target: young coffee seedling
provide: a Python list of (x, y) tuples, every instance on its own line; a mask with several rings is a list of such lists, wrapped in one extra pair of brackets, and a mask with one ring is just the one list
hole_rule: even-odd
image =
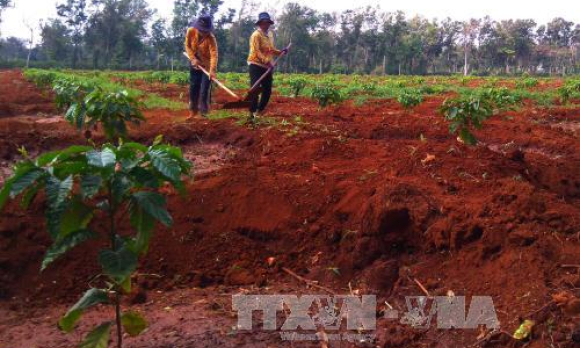
[(511, 93), (509, 89), (505, 87), (501, 87), (499, 88), (495, 87), (493, 88), (488, 88), (484, 89), (481, 93), (481, 99), (485, 99), (490, 101), (497, 108), (501, 109), (506, 108), (510, 108), (519, 103), (522, 99), (517, 95)]
[(72, 105), (76, 103), (81, 103), (86, 95), (94, 90), (96, 86), (88, 81), (72, 78), (59, 78), (53, 82), (53, 90), (55, 93), (55, 103), (59, 109), (66, 110)]
[(439, 111), (444, 115), (446, 120), (450, 122), (449, 129), (450, 133), (454, 134), (458, 134), (459, 138), (467, 144), (474, 145), (478, 142), (472, 132), (472, 128), (481, 129), (483, 121), (492, 116), (494, 111), (492, 103), (486, 98), (479, 96), (473, 95), (471, 96), (445, 100)]
[(85, 129), (90, 129), (100, 123), (102, 126), (106, 137), (111, 141), (120, 138), (125, 138), (127, 134), (127, 127), (126, 123), (130, 122), (137, 125), (141, 122), (145, 120), (142, 114), (139, 110), (140, 104), (136, 99), (130, 96), (127, 91), (113, 92), (106, 92), (102, 89), (98, 87), (83, 98), (72, 103), (65, 115), (65, 119), (80, 130)]
[(305, 88), (307, 84), (307, 80), (304, 78), (300, 77), (296, 77), (288, 80), (288, 84), (292, 89), (293, 94), (291, 95), (294, 97), (298, 97), (301, 91)]
[(561, 103), (566, 104), (573, 98), (580, 98), (580, 80), (571, 80), (557, 90), (558, 95)]
[(422, 103), (423, 99), (423, 96), (419, 90), (415, 89), (405, 89), (397, 96), (397, 100), (404, 108), (407, 111)]
[[(73, 146), (63, 150), (43, 154), (35, 160), (27, 159), (17, 164), (13, 176), (7, 180), (0, 193), (0, 210), (10, 198), (22, 197), (22, 206), (26, 209), (41, 190), (46, 200), (47, 229), (53, 243), (46, 253), (41, 267), (42, 271), (58, 258), (73, 248), (91, 239), (105, 239), (110, 247), (99, 251), (98, 261), (102, 268), (102, 275), (98, 277), (101, 287), (89, 289), (82, 297), (58, 322), (59, 329), (71, 333), (83, 313), (89, 308), (98, 304), (109, 304), (115, 306), (115, 320), (105, 322), (87, 335), (80, 347), (87, 348), (107, 348), (111, 327), (116, 324), (118, 348), (122, 346), (123, 330), (133, 337), (146, 329), (147, 321), (137, 312), (121, 311), (121, 297), (131, 291), (131, 276), (136, 270), (139, 257), (146, 254), (157, 221), (168, 227), (172, 224), (172, 219), (166, 209), (166, 200), (158, 191), (167, 182), (181, 192), (185, 192), (181, 177), (189, 172), (190, 165), (182, 156), (180, 148), (159, 144), (159, 139), (150, 148), (137, 143), (125, 143), (118, 146), (106, 145), (99, 149), (87, 146)], [(134, 232), (120, 234), (118, 228), (122, 219), (127, 219)], [(106, 228), (96, 228), (105, 222)]]
[(320, 107), (324, 108), (331, 104), (341, 103), (344, 99), (338, 88), (332, 85), (324, 85), (318, 85), (313, 88), (311, 93), (311, 97), (318, 100)]

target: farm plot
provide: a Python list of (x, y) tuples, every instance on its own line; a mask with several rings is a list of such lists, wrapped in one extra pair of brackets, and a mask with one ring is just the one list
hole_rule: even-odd
[[(183, 74), (151, 77), (152, 73), (101, 73), (96, 84), (111, 91), (128, 87), (130, 97), (146, 105), (139, 108), (145, 121), (126, 129), (126, 139), (150, 146), (160, 133), (169, 144), (182, 148), (184, 157), (192, 161), (194, 177), (184, 183), (185, 196), (168, 187), (161, 188), (174, 224), (159, 228), (132, 279), (133, 287), (121, 304), (147, 317), (150, 327), (139, 338), (126, 337), (126, 347), (293, 346), (276, 334), (236, 332), (229, 295), (239, 293), (313, 293), (283, 269), (291, 270), (341, 294), (352, 290), (378, 296), (377, 302), (405, 311), (405, 296), (429, 294), (434, 296), (485, 295), (493, 298), (502, 330), (510, 334), (519, 327), (521, 318), (537, 321), (533, 343), (572, 346), (571, 336), (577, 330), (580, 245), (580, 188), (579, 93), (575, 80), (467, 79), (451, 77), (397, 78), (281, 75), (276, 82), (279, 90), (266, 114), (255, 124), (248, 123), (245, 112), (219, 110), (229, 97), (216, 90), (211, 118), (185, 124), (187, 94)], [(17, 203), (8, 204), (0, 220), (0, 315), (0, 343), (10, 346), (19, 341), (31, 346), (56, 347), (76, 345), (90, 329), (114, 313), (106, 306), (87, 311), (77, 335), (62, 335), (54, 325), (101, 271), (96, 255), (102, 243), (96, 241), (76, 247), (39, 273), (40, 266), (51, 239), (46, 231), (42, 194), (24, 211)], [(87, 143), (84, 132), (79, 132), (64, 119), (65, 109), (51, 103), (57, 97), (47, 83), (36, 87), (17, 70), (0, 72), (0, 94), (11, 112), (0, 111), (0, 144), (3, 175), (7, 178), (13, 165), (27, 153), (31, 158), (45, 152)], [(379, 319), (374, 345), (385, 347), (470, 346), (483, 337), (481, 330), (416, 330), (395, 320)], [(245, 87), (244, 75), (226, 74), (224, 80), (240, 89)], [(502, 334), (484, 344), (504, 348), (514, 340)], [(91, 129), (90, 140), (99, 145), (107, 141), (101, 128)], [(118, 226), (120, 235), (131, 233), (128, 222)], [(89, 82), (96, 78), (87, 72), (74, 77)], [(315, 342), (298, 342), (293, 347), (321, 346)], [(44, 76), (46, 71), (28, 72), (29, 78)], [(158, 102), (147, 104), (153, 92)]]

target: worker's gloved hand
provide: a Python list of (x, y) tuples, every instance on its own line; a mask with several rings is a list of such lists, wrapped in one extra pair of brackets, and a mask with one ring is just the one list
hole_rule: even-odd
[(209, 75), (210, 80), (214, 80), (217, 79), (217, 73), (214, 71), (210, 71), (210, 77)]
[(198, 59), (194, 58), (192, 60), (191, 58), (191, 63), (194, 68), (197, 68), (198, 67), (200, 63)]
[(281, 50), (281, 53), (284, 54), (288, 54), (289, 50), (289, 48), (285, 48)]

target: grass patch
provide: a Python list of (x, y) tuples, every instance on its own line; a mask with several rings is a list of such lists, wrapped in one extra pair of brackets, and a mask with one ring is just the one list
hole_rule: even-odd
[(186, 103), (180, 102), (175, 101), (167, 99), (155, 94), (147, 94), (147, 97), (142, 101), (147, 109), (159, 109), (178, 110), (182, 110), (187, 109), (188, 105)]

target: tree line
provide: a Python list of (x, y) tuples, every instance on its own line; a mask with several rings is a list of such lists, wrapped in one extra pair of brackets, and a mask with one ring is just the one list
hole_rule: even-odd
[[(486, 75), (495, 74), (567, 74), (580, 73), (580, 25), (560, 17), (544, 24), (528, 19), (496, 21), (489, 17), (460, 22), (452, 19), (433, 20), (418, 16), (408, 17), (402, 12), (383, 12), (374, 6), (341, 12), (321, 12), (297, 3), (287, 3), (282, 9), (271, 11), (276, 20), (275, 32), (278, 46), (293, 42), (293, 52), (282, 62), (281, 70), (287, 72), (316, 73), (406, 74), (452, 74), (456, 73)], [(243, 0), (239, 9), (223, 8), (223, 0), (174, 0), (172, 19), (160, 18), (145, 0), (63, 0), (57, 7), (57, 17), (41, 22), (38, 43), (13, 37), (0, 39), (0, 64), (6, 66), (18, 64), (30, 56), (30, 65), (99, 69), (184, 69), (187, 63), (181, 56), (185, 32), (192, 18), (202, 13), (208, 13), (214, 16), (217, 38), (220, 50), (220, 71), (245, 71), (249, 37), (253, 31), (256, 14), (261, 10), (255, 3)], [(0, 0), (0, 12), (8, 4), (9, 0)]]

